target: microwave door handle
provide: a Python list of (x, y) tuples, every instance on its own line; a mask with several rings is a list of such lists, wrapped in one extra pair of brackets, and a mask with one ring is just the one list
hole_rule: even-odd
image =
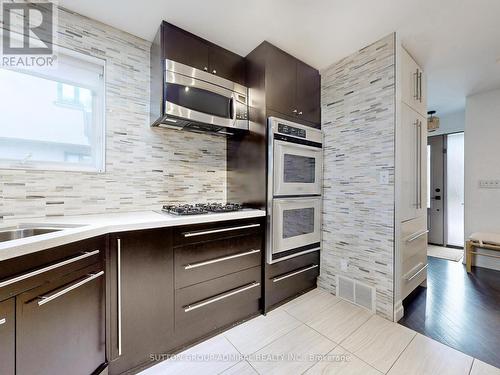
[(235, 96), (234, 93), (231, 97), (229, 105), (230, 107), (230, 116), (234, 124), (236, 121), (236, 115), (235, 100)]

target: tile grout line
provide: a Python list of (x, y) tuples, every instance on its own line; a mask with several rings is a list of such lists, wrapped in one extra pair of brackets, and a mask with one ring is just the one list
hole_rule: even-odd
[(339, 345), (340, 345), (349, 338), (353, 335), (359, 330), (373, 318), (377, 315), (375, 314), (372, 315), (358, 327), (353, 331), (346, 337), (340, 341)]
[(385, 373), (388, 374), (394, 366), (398, 361), (403, 354), (408, 348), (410, 344), (414, 341), (418, 334), (418, 332), (416, 332), (416, 333), (410, 341), (401, 352), (397, 357), (393, 363), (390, 367)]
[(473, 362), (472, 360), (471, 366), (469, 370), (468, 375), (469, 375), (471, 374), (474, 363), (476, 360), (475, 356), (474, 358), (473, 356)]
[(362, 362), (369, 366), (369, 367), (382, 374), (384, 374), (385, 373), (376, 368), (372, 365), (356, 355), (357, 354), (350, 352), (352, 351), (347, 350), (346, 348), (339, 344), (338, 347), (342, 348), (344, 351), (350, 354), (361, 361)]

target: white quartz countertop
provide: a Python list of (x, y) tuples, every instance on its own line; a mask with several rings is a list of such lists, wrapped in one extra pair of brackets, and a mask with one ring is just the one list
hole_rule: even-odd
[(52, 217), (39, 219), (29, 219), (13, 221), (6, 220), (0, 223), (0, 231), (16, 225), (23, 224), (46, 226), (74, 226), (59, 231), (10, 241), (0, 242), (0, 261), (28, 254), (69, 243), (93, 237), (110, 233), (194, 224), (259, 217), (265, 216), (265, 211), (256, 209), (245, 209), (240, 211), (223, 213), (211, 213), (198, 215), (178, 216), (152, 211), (129, 212), (106, 214)]

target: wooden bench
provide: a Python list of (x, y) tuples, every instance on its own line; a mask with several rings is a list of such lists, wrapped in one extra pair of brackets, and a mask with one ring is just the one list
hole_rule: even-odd
[(469, 274), (471, 271), (472, 256), (475, 255), (484, 256), (494, 258), (500, 258), (500, 255), (488, 254), (480, 253), (474, 250), (477, 248), (485, 249), (489, 250), (500, 251), (500, 234), (486, 233), (473, 233), (470, 237), (466, 242), (466, 248), (465, 252), (466, 260), (466, 269)]

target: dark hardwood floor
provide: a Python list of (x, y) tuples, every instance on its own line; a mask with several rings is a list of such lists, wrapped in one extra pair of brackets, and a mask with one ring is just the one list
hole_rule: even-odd
[(500, 272), (482, 268), (473, 267), (471, 275), (466, 273), (465, 266), (460, 262), (455, 262), (436, 258), (428, 257), (428, 284), (427, 288), (420, 287), (403, 302), (405, 315), (399, 323), (420, 333), (494, 366), (500, 367)]

